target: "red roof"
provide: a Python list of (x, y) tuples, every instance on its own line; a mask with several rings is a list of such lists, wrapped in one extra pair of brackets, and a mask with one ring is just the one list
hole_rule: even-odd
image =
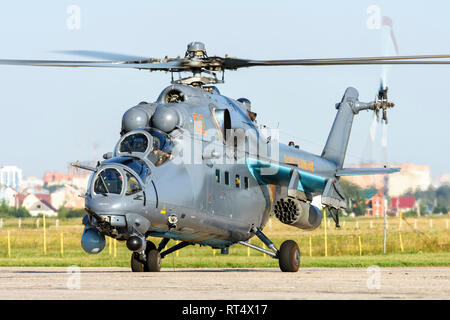
[(415, 205), (415, 197), (413, 196), (405, 196), (401, 197), (392, 197), (391, 200), (391, 204), (389, 207), (389, 209), (413, 209)]
[[(51, 202), (51, 195), (49, 194), (44, 194), (34, 193), (33, 195), (37, 197), (40, 200), (46, 203), (46, 204), (50, 204)], [(24, 199), (31, 193), (21, 193), (16, 195), (16, 202), (18, 206), (22, 206)]]

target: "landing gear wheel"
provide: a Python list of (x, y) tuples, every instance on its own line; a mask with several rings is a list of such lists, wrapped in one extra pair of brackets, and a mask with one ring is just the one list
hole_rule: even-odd
[[(131, 268), (133, 272), (147, 272), (149, 271), (147, 265), (147, 263), (142, 262), (139, 258), (140, 253), (134, 252), (133, 252), (131, 256)], [(154, 243), (150, 241), (147, 241), (145, 250), (147, 255), (149, 253), (148, 252), (152, 250), (156, 250), (156, 247)]]
[(298, 246), (296, 242), (291, 240), (286, 240), (288, 241), (283, 242), (280, 248), (279, 253), (279, 264), (281, 271), (286, 272), (297, 272), (299, 268), (300, 262), (300, 252)]
[(146, 262), (146, 271), (151, 272), (159, 272), (161, 268), (161, 258), (160, 254), (158, 250), (154, 249), (149, 251), (146, 256), (147, 261)]
[(133, 272), (144, 272), (144, 263), (139, 260), (139, 253), (133, 252), (131, 256), (131, 268)]
[[(146, 250), (145, 248), (146, 257), (148, 257), (148, 253), (152, 250), (156, 250), (156, 246), (153, 242), (149, 241), (147, 241), (146, 244)], [(148, 272), (150, 271), (148, 267), (147, 263), (143, 263), (143, 271)]]

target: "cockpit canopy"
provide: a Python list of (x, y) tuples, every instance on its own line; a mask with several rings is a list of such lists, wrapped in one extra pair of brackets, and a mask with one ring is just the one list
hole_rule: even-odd
[(116, 148), (116, 156), (121, 157), (135, 157), (143, 159), (147, 159), (152, 162), (156, 167), (162, 164), (170, 158), (173, 145), (169, 138), (165, 133), (153, 128), (149, 128), (147, 129), (140, 129), (131, 131), (122, 136)]
[(143, 190), (143, 188), (137, 177), (133, 174), (131, 170), (113, 167), (107, 167), (99, 172), (95, 177), (93, 186), (93, 190), (94, 194), (100, 194), (105, 196), (109, 194), (114, 194), (121, 195), (125, 190), (125, 195), (130, 195), (134, 194)]

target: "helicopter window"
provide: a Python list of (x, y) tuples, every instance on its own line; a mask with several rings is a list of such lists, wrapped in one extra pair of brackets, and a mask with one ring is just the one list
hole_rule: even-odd
[(171, 155), (161, 150), (154, 149), (148, 156), (148, 158), (155, 166), (159, 166), (166, 162), (169, 158), (170, 160)]
[(105, 161), (105, 163), (119, 163), (127, 166), (131, 169), (137, 174), (138, 174), (142, 181), (145, 183), (147, 177), (151, 172), (151, 171), (147, 164), (143, 161), (135, 159), (128, 157), (118, 157), (110, 160)]
[(228, 185), (229, 185), (229, 172), (225, 171), (225, 184)]
[(139, 183), (137, 179), (130, 173), (126, 170), (125, 169), (127, 180), (127, 184), (126, 195), (131, 195), (136, 193), (142, 191), (142, 188)]
[(235, 182), (236, 188), (240, 188), (240, 177), (241, 176), (237, 175), (235, 177)]
[(220, 170), (218, 169), (217, 168), (215, 172), (216, 182), (219, 183), (220, 183)]
[(130, 152), (128, 153), (136, 152), (140, 152), (145, 153), (148, 148), (148, 143), (149, 143), (148, 139), (144, 134), (140, 133), (136, 133), (128, 136), (124, 139), (123, 140), (120, 145), (120, 152)]
[(247, 189), (248, 189), (249, 185), (249, 181), (248, 177), (244, 177), (244, 188)]
[(116, 194), (120, 194), (122, 190), (123, 182), (122, 184), (123, 179), (122, 176), (118, 170), (111, 168), (107, 168), (99, 173), (95, 181), (94, 186), (94, 193), (101, 194), (105, 195), (109, 193)]
[(150, 133), (153, 138), (153, 147), (151, 152), (149, 153), (148, 158), (155, 166), (159, 166), (166, 162), (171, 157), (171, 153), (172, 145), (171, 141), (163, 134), (154, 130)]
[(154, 136), (153, 139), (153, 149), (156, 150), (160, 150), (161, 148), (161, 143), (160, 139), (156, 136)]

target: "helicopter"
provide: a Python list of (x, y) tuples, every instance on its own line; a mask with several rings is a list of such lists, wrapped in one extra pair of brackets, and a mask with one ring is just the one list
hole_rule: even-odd
[[(86, 214), (82, 221), (84, 228), (80, 244), (87, 253), (96, 254), (104, 249), (107, 236), (123, 241), (131, 252), (131, 271), (136, 272), (157, 272), (161, 270), (162, 261), (167, 255), (191, 245), (209, 246), (227, 255), (231, 246), (238, 244), (260, 251), (278, 260), (281, 272), (297, 272), (301, 264), (299, 245), (293, 240), (286, 240), (278, 247), (262, 232), (271, 214), (285, 224), (305, 230), (313, 230), (320, 226), (323, 214), (312, 202), (314, 196), (321, 195), (321, 204), (339, 227), (339, 210), (346, 208), (346, 198), (338, 179), (343, 176), (398, 173), (399, 168), (343, 168), (354, 117), (363, 110), (373, 111), (387, 123), (387, 110), (395, 106), (388, 99), (388, 88), (382, 83), (375, 100), (367, 102), (360, 101), (357, 89), (349, 86), (336, 106), (337, 113), (322, 153), (318, 156), (301, 149), (293, 143), (285, 144), (279, 141), (276, 131), (259, 124), (249, 98), (233, 99), (221, 94), (216, 85), (224, 82), (224, 71), (257, 66), (311, 66), (409, 64), (450, 64), (448, 55), (395, 56), (356, 58), (269, 60), (254, 60), (229, 57), (208, 56), (203, 42), (190, 42), (183, 58), (152, 58), (123, 55), (99, 51), (62, 51), (68, 54), (106, 59), (93, 61), (65, 60), (0, 60), (1, 65), (61, 67), (130, 68), (142, 70), (171, 72), (171, 84), (162, 91), (154, 103), (142, 102), (128, 109), (123, 115), (119, 140), (113, 150), (103, 155), (103, 160), (94, 167), (75, 162), (72, 166), (92, 171), (84, 197)], [(258, 237), (267, 248), (263, 248), (250, 243), (252, 237)], [(156, 246), (148, 237), (162, 238)], [(167, 248), (169, 240), (176, 240), (177, 244)]]

